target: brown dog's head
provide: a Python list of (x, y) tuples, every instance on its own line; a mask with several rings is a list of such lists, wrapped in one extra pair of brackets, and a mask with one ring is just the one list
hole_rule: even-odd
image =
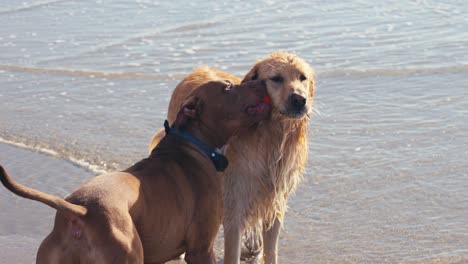
[(250, 127), (269, 116), (271, 106), (265, 98), (267, 97), (265, 82), (259, 81), (246, 82), (238, 85), (234, 85), (228, 82), (218, 81), (211, 81), (201, 85), (194, 89), (184, 101), (177, 115), (174, 125), (177, 128), (182, 130), (186, 129), (209, 142), (213, 142), (216, 147), (226, 144), (228, 139), (235, 134), (246, 130)]
[(242, 82), (254, 80), (265, 80), (267, 87), (267, 91), (271, 98), (274, 112), (280, 114), (275, 116), (298, 119), (302, 118), (311, 111), (314, 91), (314, 74), (313, 70), (309, 64), (299, 57), (293, 54), (285, 52), (273, 52), (264, 59), (257, 62), (251, 70), (247, 73)]

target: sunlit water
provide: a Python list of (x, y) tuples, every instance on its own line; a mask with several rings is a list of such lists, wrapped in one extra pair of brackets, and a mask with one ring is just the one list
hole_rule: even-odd
[[(52, 160), (2, 144), (0, 164), (12, 166), (12, 176), (21, 182), (63, 196), (90, 177), (90, 173), (59, 161), (65, 159), (96, 172), (124, 168), (144, 157), (153, 132), (162, 127), (171, 91), (182, 78), (198, 65), (205, 64), (217, 67), (241, 76), (259, 59), (276, 50), (286, 50), (297, 53), (316, 68), (318, 85), (315, 103), (320, 113), (313, 116), (309, 131), (309, 161), (304, 181), (291, 201), (280, 243), (280, 259), (282, 263), (467, 263), (468, 257), (468, 1), (390, 1), (378, 3), (367, 0), (345, 3), (341, 1), (294, 2), (270, 1), (251, 3), (232, 1), (213, 3), (202, 1), (183, 2), (173, 1), (11, 1), (1, 0), (0, 9), (0, 142), (40, 151), (59, 158)], [(0, 263), (4, 255), (9, 263), (30, 263), (41, 240), (50, 229), (53, 211), (40, 204), (18, 198), (0, 187)]]

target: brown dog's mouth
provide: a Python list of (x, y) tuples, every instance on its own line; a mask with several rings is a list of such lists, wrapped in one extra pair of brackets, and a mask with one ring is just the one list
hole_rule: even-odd
[(266, 102), (262, 101), (257, 104), (248, 106), (246, 109), (246, 113), (249, 115), (254, 116), (260, 113), (267, 113), (270, 111), (271, 105)]
[(246, 109), (246, 113), (251, 116), (259, 116), (263, 117), (269, 114), (271, 110), (271, 106), (272, 102), (270, 97), (269, 95), (265, 95), (261, 100), (261, 101), (256, 104), (248, 106)]

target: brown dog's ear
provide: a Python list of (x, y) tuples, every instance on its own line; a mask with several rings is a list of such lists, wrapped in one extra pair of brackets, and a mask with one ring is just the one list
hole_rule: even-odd
[(199, 98), (195, 97), (196, 96), (192, 96), (188, 98), (183, 102), (181, 107), (174, 122), (174, 126), (178, 129), (184, 129), (184, 128), (188, 123), (191, 120), (197, 119), (198, 115), (199, 115), (201, 106)]
[(247, 73), (241, 82), (242, 83), (249, 82), (247, 81), (257, 80), (258, 78), (258, 64), (259, 63), (255, 64), (253, 68)]

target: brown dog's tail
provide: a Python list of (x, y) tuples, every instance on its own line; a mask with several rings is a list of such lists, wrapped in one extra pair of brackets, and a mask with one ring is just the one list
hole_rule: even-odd
[(73, 204), (59, 197), (38, 191), (19, 184), (11, 179), (5, 170), (1, 165), (0, 167), (0, 180), (5, 187), (12, 192), (22, 197), (29, 199), (38, 201), (48, 205), (62, 212), (71, 214), (77, 216), (85, 216), (87, 212), (86, 208), (82, 206)]

